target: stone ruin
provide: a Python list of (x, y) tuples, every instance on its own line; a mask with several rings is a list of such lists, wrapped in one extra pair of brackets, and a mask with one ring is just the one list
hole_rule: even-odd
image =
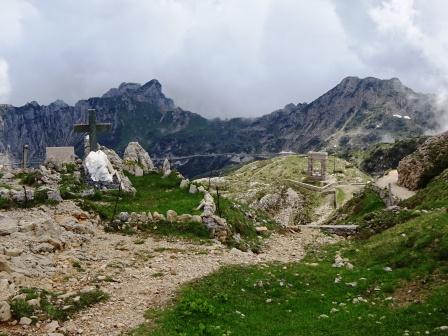
[[(327, 173), (328, 153), (326, 152), (314, 152), (310, 151), (308, 154), (308, 162), (307, 177), (311, 179), (321, 181), (325, 181), (327, 178)], [(315, 163), (316, 161), (320, 163), (320, 168), (317, 172), (315, 169)]]

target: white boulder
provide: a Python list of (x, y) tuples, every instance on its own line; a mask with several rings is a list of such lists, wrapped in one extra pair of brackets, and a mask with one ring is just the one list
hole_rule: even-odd
[(108, 158), (106, 154), (101, 150), (95, 151), (90, 152), (88, 156), (84, 159), (84, 164), (86, 171), (90, 177), (94, 182), (113, 182), (113, 177), (116, 172)]

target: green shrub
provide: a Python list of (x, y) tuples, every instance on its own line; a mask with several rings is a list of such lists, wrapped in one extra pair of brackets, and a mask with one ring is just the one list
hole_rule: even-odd
[(22, 317), (29, 317), (33, 315), (34, 315), (34, 307), (29, 304), (26, 300), (20, 299), (19, 300), (15, 300), (10, 303), (11, 312), (13, 317), (18, 320)]

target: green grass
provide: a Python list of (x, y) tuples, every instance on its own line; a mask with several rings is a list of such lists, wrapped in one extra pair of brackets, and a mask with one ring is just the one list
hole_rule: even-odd
[(386, 208), (384, 203), (379, 196), (373, 189), (367, 187), (358, 194), (348, 201), (341, 207), (336, 211), (334, 215), (327, 221), (333, 224), (359, 224), (364, 222), (364, 218), (365, 216), (374, 212)]
[(157, 235), (164, 236), (177, 236), (185, 238), (192, 240), (207, 240), (209, 237), (209, 233), (206, 227), (202, 223), (192, 222), (176, 222), (163, 221), (155, 223), (146, 223), (139, 227), (140, 231), (147, 232)]
[[(251, 250), (254, 252), (259, 252), (261, 247), (259, 236), (257, 235), (255, 223), (259, 222), (261, 226), (266, 226), (269, 230), (274, 231), (279, 228), (278, 224), (268, 217), (266, 213), (262, 211), (251, 209), (246, 204), (239, 203), (220, 196), (219, 207), (216, 212), (222, 217), (225, 218), (233, 235), (238, 234), (241, 236), (242, 240), (238, 241), (231, 239), (228, 244), (244, 251)], [(218, 204), (217, 198), (215, 196), (215, 203)]]
[(346, 195), (344, 191), (340, 188), (336, 188), (336, 199), (338, 206), (342, 205), (344, 202), (346, 198)]
[[(448, 216), (447, 212), (435, 212), (411, 220), (387, 230), (365, 241), (349, 241), (328, 248), (321, 252), (311, 253), (303, 263), (227, 267), (196, 282), (184, 286), (171, 306), (162, 311), (149, 311), (146, 317), (153, 322), (141, 326), (129, 334), (134, 336), (199, 335), (283, 335), (404, 335), (406, 330), (411, 335), (424, 335), (427, 330), (432, 335), (445, 335), (445, 332), (435, 329), (446, 324), (448, 316)], [(349, 258), (354, 269), (332, 267), (336, 251)], [(384, 267), (391, 267), (392, 271), (386, 271)], [(412, 303), (417, 297), (420, 303)], [(410, 287), (414, 292), (408, 293)], [(320, 317), (323, 313), (328, 317)]]
[(420, 190), (412, 197), (402, 202), (401, 206), (405, 206), (409, 208), (422, 209), (428, 209), (439, 208), (448, 206), (448, 168), (440, 175), (432, 180), (425, 188)]
[[(15, 319), (19, 319), (22, 317), (38, 316), (39, 320), (44, 320), (46, 319), (64, 321), (76, 313), (97, 303), (108, 299), (108, 295), (102, 291), (97, 289), (83, 293), (79, 293), (63, 299), (58, 298), (59, 294), (42, 289), (34, 288), (23, 288), (19, 291), (27, 296), (25, 299), (13, 300), (9, 301), (12, 314)], [(40, 307), (31, 306), (27, 301), (33, 299), (40, 299)]]
[(27, 185), (30, 186), (36, 186), (37, 183), (41, 176), (41, 175), (40, 171), (36, 171), (32, 172), (22, 172), (15, 175), (15, 179), (16, 178), (20, 179), (21, 184)]
[[(203, 193), (190, 194), (187, 190), (179, 189), (180, 179), (173, 174), (163, 179), (160, 173), (152, 172), (141, 177), (129, 176), (133, 185), (137, 190), (135, 196), (123, 194), (118, 203), (117, 209), (117, 213), (124, 212), (157, 212), (164, 214), (169, 210), (173, 210), (180, 214), (199, 214), (200, 212), (195, 210), (202, 199)], [(101, 195), (101, 202), (90, 202), (90, 205), (100, 213), (104, 219), (110, 220), (112, 216), (116, 199), (116, 192), (110, 193)]]

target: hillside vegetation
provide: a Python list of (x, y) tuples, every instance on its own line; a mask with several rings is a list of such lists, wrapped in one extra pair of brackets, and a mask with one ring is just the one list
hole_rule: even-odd
[[(445, 335), (447, 329), (448, 305), (448, 215), (445, 194), (447, 178), (446, 171), (405, 203), (415, 209), (386, 209), (380, 198), (373, 190), (368, 188), (345, 204), (341, 211), (347, 219), (362, 226), (357, 239), (347, 240), (319, 251), (311, 250), (304, 262), (281, 265), (239, 266), (227, 267), (199, 281), (184, 286), (179, 295), (166, 310), (158, 311), (147, 311), (147, 317), (152, 324), (142, 325), (129, 334), (135, 336), (154, 335), (363, 335)], [(438, 189), (441, 197), (436, 198)]]

